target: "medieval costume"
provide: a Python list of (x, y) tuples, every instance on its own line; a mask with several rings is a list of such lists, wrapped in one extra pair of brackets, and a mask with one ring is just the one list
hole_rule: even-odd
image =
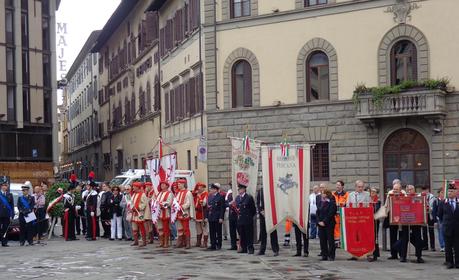
[[(139, 182), (133, 183), (133, 188), (134, 192), (132, 196), (132, 203), (131, 207), (132, 211), (132, 226), (134, 242), (130, 245), (133, 246), (139, 245), (139, 247), (143, 247), (147, 245), (146, 241), (145, 218), (145, 211), (148, 205), (147, 202), (147, 198), (145, 194), (142, 189), (143, 189), (143, 183)], [(140, 232), (142, 239), (142, 243), (139, 243), (138, 236)]]
[(169, 185), (167, 181), (163, 181), (159, 183), (160, 187), (160, 191), (156, 198), (155, 204), (158, 207), (152, 207), (152, 211), (157, 211), (156, 215), (154, 215), (153, 220), (156, 224), (159, 232), (159, 238), (160, 242), (159, 247), (168, 248), (169, 246), (170, 230), (171, 214), (171, 210), (172, 204), (174, 200), (174, 195), (169, 189)]
[(208, 238), (208, 223), (206, 220), (208, 193), (206, 190), (206, 185), (199, 182), (196, 186), (193, 192), (195, 209), (195, 219), (196, 229), (197, 241), (195, 246), (198, 247), (207, 248)]
[(191, 234), (189, 224), (191, 218), (192, 220), (195, 216), (195, 210), (193, 196), (191, 192), (187, 190), (186, 185), (186, 180), (182, 179), (177, 181), (179, 188), (176, 197), (181, 209), (180, 210), (177, 216), (178, 224), (177, 223), (178, 236), (177, 243), (176, 247), (180, 248), (184, 246), (187, 250), (191, 248)]

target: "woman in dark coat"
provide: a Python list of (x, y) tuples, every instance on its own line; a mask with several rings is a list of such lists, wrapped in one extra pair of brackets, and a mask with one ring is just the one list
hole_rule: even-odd
[(122, 239), (122, 224), (123, 210), (121, 206), (121, 204), (123, 197), (121, 193), (120, 192), (120, 188), (118, 187), (113, 187), (113, 194), (110, 200), (110, 204), (109, 205), (110, 209), (111, 221), (111, 233), (110, 240), (114, 240), (116, 238), (120, 240)]
[[(373, 252), (373, 257), (368, 256), (368, 261), (371, 262), (376, 261), (379, 256), (380, 258), (379, 244), (378, 240), (379, 232), (379, 220), (375, 220), (374, 222), (375, 240), (375, 249)], [(379, 192), (377, 188), (371, 186), (370, 191), (370, 195), (372, 206), (373, 204), (374, 213), (377, 213), (381, 206), (381, 202), (379, 198)]]
[(327, 260), (334, 261), (335, 257), (335, 244), (334, 239), (335, 215), (337, 210), (336, 203), (332, 194), (329, 190), (325, 190), (321, 195), (321, 200), (316, 202), (317, 206), (317, 211), (316, 215), (319, 228), (319, 235), (321, 252), (322, 260)]

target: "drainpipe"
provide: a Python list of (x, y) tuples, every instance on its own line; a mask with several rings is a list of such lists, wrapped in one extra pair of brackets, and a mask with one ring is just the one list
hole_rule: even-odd
[(214, 49), (215, 69), (214, 77), (215, 81), (215, 98), (216, 106), (215, 104), (216, 110), (218, 107), (218, 75), (217, 68), (218, 70), (217, 63), (217, 36), (216, 17), (217, 14), (216, 9), (216, 1), (213, 1), (214, 9), (214, 19), (213, 23), (214, 41)]
[[(198, 11), (199, 17), (199, 50), (200, 76), (202, 80), (202, 86), (201, 84), (202, 90), (202, 95), (201, 114), (200, 118), (201, 128), (201, 139), (204, 135), (204, 121), (203, 117), (204, 109), (204, 97), (205, 99), (204, 90), (204, 83), (202, 67), (202, 34), (201, 15), (201, 2), (200, 0), (199, 7), (199, 13)], [(215, 1), (214, 4), (215, 6)]]

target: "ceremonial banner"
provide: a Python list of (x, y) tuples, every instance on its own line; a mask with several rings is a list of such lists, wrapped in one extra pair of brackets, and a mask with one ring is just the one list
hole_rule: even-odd
[(426, 225), (427, 221), (426, 202), (426, 196), (397, 196), (392, 195), (389, 197), (390, 201), (390, 224), (395, 225)]
[(231, 138), (232, 150), (232, 187), (235, 198), (238, 193), (237, 189), (238, 183), (247, 186), (247, 193), (248, 193), (255, 197), (257, 187), (258, 169), (260, 150), (260, 142), (253, 140), (247, 136), (244, 138)]
[(360, 207), (356, 208), (348, 207), (340, 207), (341, 231), (341, 244), (343, 244), (343, 248), (352, 255), (356, 257), (361, 257), (374, 251), (375, 247), (374, 217), (373, 207)]
[(176, 152), (171, 154), (165, 155), (160, 158), (156, 158), (152, 159), (146, 161), (147, 169), (149, 170), (151, 179), (155, 190), (155, 192), (158, 188), (160, 181), (168, 181), (171, 185), (175, 179), (175, 172), (177, 163)]
[(277, 147), (262, 146), (262, 153), (263, 186), (264, 194), (266, 228), (268, 232), (273, 232), (280, 223), (287, 218), (291, 219), (299, 228), (303, 233), (307, 233), (309, 199), (310, 171), (310, 145), (303, 145), (291, 147), (284, 143)]

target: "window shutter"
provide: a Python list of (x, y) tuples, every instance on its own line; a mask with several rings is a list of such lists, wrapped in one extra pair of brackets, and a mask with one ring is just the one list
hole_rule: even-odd
[(150, 45), (153, 41), (154, 32), (155, 24), (155, 12), (151, 12), (151, 11), (146, 13), (146, 38), (145, 36), (146, 45)]
[(250, 64), (248, 62), (244, 62), (243, 65), (243, 76), (244, 90), (243, 94), (244, 98), (244, 106), (247, 107), (251, 107), (252, 105), (252, 73)]
[(136, 116), (136, 101), (135, 103), (136, 97), (134, 92), (132, 93), (131, 104), (131, 121), (134, 121)]
[(161, 28), (160, 31), (160, 38), (159, 40), (160, 54), (162, 58), (165, 54), (165, 28)]
[(175, 95), (175, 91), (173, 88), (170, 92), (170, 115), (171, 122), (175, 122), (176, 116), (176, 110)]
[(170, 117), (169, 114), (170, 110), (169, 103), (169, 93), (165, 93), (165, 122), (167, 125), (170, 121)]
[(203, 111), (204, 92), (203, 87), (203, 75), (204, 74), (200, 73), (198, 75), (198, 105), (197, 110), (199, 113)]
[(186, 81), (184, 85), (185, 97), (185, 103), (184, 101), (185, 109), (185, 116), (186, 118), (190, 117), (190, 94), (189, 85), (189, 81), (190, 80)]
[(190, 97), (190, 115), (193, 116), (196, 112), (196, 81), (195, 77), (191, 77), (189, 81)]
[(189, 29), (189, 6), (186, 2), (183, 9), (183, 26), (185, 37), (188, 37)]
[(161, 107), (160, 92), (160, 86), (158, 76), (155, 77), (154, 92), (154, 111), (159, 111)]
[(151, 103), (152, 99), (151, 98), (151, 86), (149, 82), (147, 84), (147, 90), (146, 94), (147, 102), (146, 101), (147, 107), (147, 112), (151, 112), (151, 107), (152, 109)]
[(180, 89), (181, 95), (180, 93), (181, 98), (180, 99), (181, 113), (181, 117), (183, 120), (186, 116), (186, 111), (185, 94), (185, 86), (183, 83), (181, 86), (180, 84)]

